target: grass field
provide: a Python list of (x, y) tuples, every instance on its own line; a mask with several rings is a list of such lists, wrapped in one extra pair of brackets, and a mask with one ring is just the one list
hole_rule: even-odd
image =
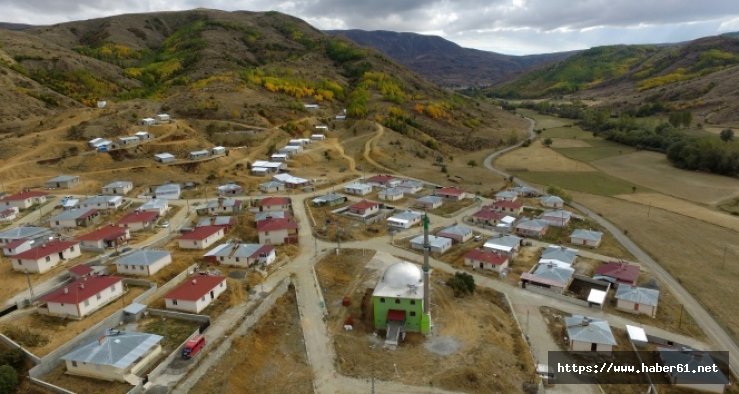
[(611, 196), (621, 194), (632, 193), (632, 187), (637, 186), (632, 183), (608, 175), (597, 171), (586, 172), (566, 171), (535, 172), (533, 171), (514, 171), (514, 175), (525, 180), (544, 186), (549, 185), (558, 186), (569, 190), (607, 196)]
[(629, 201), (639, 203), (643, 205), (656, 207), (706, 222), (728, 228), (735, 231), (739, 231), (739, 217), (731, 215), (714, 210), (680, 199), (657, 193), (635, 193), (635, 194), (616, 195), (615, 197)]
[(604, 140), (597, 139), (588, 141), (592, 145), (588, 147), (573, 147), (553, 148), (558, 152), (572, 159), (587, 162), (592, 162), (598, 160), (615, 156), (619, 156), (634, 152), (634, 149), (615, 143)]
[(573, 122), (572, 120), (555, 117), (541, 114), (533, 110), (523, 108), (519, 108), (517, 112), (536, 121), (536, 128), (541, 129), (547, 129), (555, 127), (560, 127), (566, 124), (569, 124)]
[[(567, 157), (561, 154), (557, 150), (543, 146), (541, 140), (537, 140), (528, 147), (516, 149), (501, 156), (495, 162), (496, 167), (509, 170), (509, 171), (524, 170), (540, 172), (558, 171), (581, 172), (594, 172), (598, 170), (589, 165)], [(577, 148), (580, 149), (588, 149), (586, 148)]]

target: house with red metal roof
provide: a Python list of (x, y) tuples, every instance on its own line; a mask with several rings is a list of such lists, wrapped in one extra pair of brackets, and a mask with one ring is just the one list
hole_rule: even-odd
[(10, 222), (14, 221), (17, 217), (19, 213), (19, 209), (16, 207), (0, 207), (0, 223), (5, 222)]
[(70, 268), (67, 270), (70, 276), (75, 279), (79, 279), (85, 277), (90, 276), (96, 271), (92, 267), (86, 264), (82, 263)]
[(192, 231), (186, 233), (181, 236), (178, 241), (178, 246), (183, 249), (206, 249), (224, 237), (226, 231), (224, 226), (204, 226), (200, 227), (197, 227)]
[(132, 231), (139, 231), (153, 227), (159, 216), (157, 212), (149, 211), (135, 211), (126, 215), (117, 222), (117, 226), (126, 228)]
[(465, 255), (464, 260), (465, 265), (472, 267), (473, 269), (492, 270), (500, 273), (509, 266), (509, 256), (501, 253), (497, 253), (480, 249), (473, 249)]
[(390, 175), (375, 175), (365, 180), (366, 183), (373, 186), (384, 187), (395, 187), (399, 185), (402, 181), (402, 179), (397, 178)]
[(49, 315), (80, 319), (91, 314), (101, 308), (123, 295), (124, 289), (121, 277), (113, 276), (88, 276), (79, 279), (42, 297), (42, 301), (46, 303), (46, 309)]
[(287, 211), (290, 210), (291, 202), (290, 198), (284, 197), (266, 197), (257, 201), (257, 205), (259, 212)]
[(498, 212), (511, 214), (516, 215), (521, 215), (523, 208), (523, 203), (519, 201), (499, 200), (494, 202), (491, 206), (492, 210)]
[(6, 256), (12, 256), (17, 254), (31, 249), (36, 242), (32, 239), (20, 239), (9, 242), (3, 248), (3, 254)]
[(379, 203), (367, 200), (363, 200), (349, 206), (347, 210), (347, 214), (357, 216), (364, 218), (370, 216), (379, 212), (380, 207)]
[(298, 224), (289, 218), (271, 218), (257, 222), (256, 226), (259, 238), (259, 243), (262, 244), (274, 245), (298, 243)]
[(226, 290), (227, 286), (226, 276), (197, 274), (188, 278), (181, 284), (165, 295), (165, 305), (167, 309), (178, 310), (191, 313), (199, 313), (212, 303), (222, 293)]
[(604, 279), (614, 283), (622, 283), (636, 286), (638, 278), (640, 274), (640, 265), (634, 265), (623, 262), (609, 262), (603, 264), (596, 269), (592, 278), (599, 279)]
[(130, 237), (130, 233), (128, 229), (123, 227), (119, 227), (114, 225), (110, 225), (102, 227), (90, 232), (76, 238), (81, 242), (81, 247), (83, 250), (102, 251), (108, 248), (116, 248), (127, 244)]
[(434, 190), (434, 195), (450, 200), (458, 201), (466, 198), (466, 193), (462, 190), (456, 187), (445, 187)]
[(41, 191), (24, 190), (22, 192), (3, 197), (0, 201), (0, 208), (5, 208), (14, 207), (20, 210), (28, 209), (33, 206), (45, 203), (47, 200), (48, 193)]
[(496, 226), (503, 217), (507, 215), (501, 212), (497, 212), (490, 209), (482, 209), (471, 216), (471, 222), (478, 225), (491, 226)]
[(42, 243), (38, 242), (30, 249), (12, 256), (11, 260), (13, 269), (20, 272), (41, 273), (47, 272), (57, 265), (64, 261), (73, 259), (81, 255), (80, 244), (78, 241), (71, 241), (53, 240), (48, 242)]

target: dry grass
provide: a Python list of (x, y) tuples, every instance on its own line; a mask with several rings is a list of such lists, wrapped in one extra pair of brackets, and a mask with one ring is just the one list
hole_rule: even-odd
[(659, 208), (682, 215), (686, 216), (712, 224), (718, 225), (735, 231), (739, 231), (739, 217), (730, 215), (717, 211), (680, 199), (656, 193), (638, 193), (634, 194), (617, 195), (615, 197), (640, 204)]
[(194, 393), (230, 392), (253, 393), (313, 393), (312, 371), (307, 361), (295, 295), (292, 291), (277, 300), (275, 305), (247, 335), (234, 339), (232, 350), (215, 365), (208, 372), (190, 391)]
[(621, 245), (604, 228), (593, 221), (586, 218), (582, 220), (574, 219), (565, 227), (560, 227), (550, 226), (541, 241), (568, 246), (570, 245), (570, 236), (575, 229), (589, 229), (599, 231), (603, 233), (601, 244), (597, 248), (593, 248), (581, 245), (575, 245), (574, 248), (589, 251), (607, 256), (632, 260), (635, 258)]
[(66, 389), (71, 390), (79, 394), (97, 394), (102, 393), (123, 394), (128, 392), (132, 387), (130, 384), (121, 382), (114, 382), (65, 374), (67, 366), (63, 363), (41, 379), (43, 380)]
[(737, 283), (739, 283), (739, 266), (733, 264), (739, 256), (739, 236), (737, 232), (657, 208), (652, 208), (648, 219), (646, 215), (647, 207), (617, 199), (577, 193), (574, 198), (604, 216), (618, 226), (628, 232), (630, 237), (642, 247), (665, 268), (725, 327), (734, 338), (739, 338), (739, 306), (725, 301), (737, 298)]
[[(17, 271), (13, 269), (10, 261), (6, 258), (0, 260), (3, 264), (0, 264), (0, 300), (6, 301), (19, 293), (28, 289), (28, 283), (25, 274)], [(32, 284), (35, 285), (42, 283), (76, 265), (83, 262), (92, 257), (92, 255), (84, 253), (82, 256), (70, 261), (67, 261), (53, 268), (48, 272), (41, 274), (29, 274)]]
[(535, 172), (564, 171), (565, 172), (590, 172), (598, 171), (588, 164), (571, 159), (550, 148), (545, 147), (540, 140), (536, 140), (531, 146), (523, 148), (516, 149), (499, 157), (495, 162), (496, 167), (509, 170), (525, 170)]
[(692, 171), (682, 170), (672, 166), (663, 154), (653, 152), (641, 151), (634, 153), (602, 159), (591, 163), (597, 168), (606, 173), (663, 193), (667, 195), (673, 196), (704, 204), (716, 204), (730, 197), (739, 196), (739, 179), (728, 177)]
[(343, 206), (350, 205), (350, 203), (332, 207), (314, 207), (306, 199), (306, 204), (309, 215), (313, 217), (316, 224), (314, 227), (314, 236), (320, 239), (333, 242), (337, 241), (337, 236), (340, 236), (341, 241), (358, 241), (387, 235), (388, 228), (384, 221), (380, 221), (372, 224), (366, 224), (359, 218), (353, 218), (343, 214), (335, 214), (330, 212)]

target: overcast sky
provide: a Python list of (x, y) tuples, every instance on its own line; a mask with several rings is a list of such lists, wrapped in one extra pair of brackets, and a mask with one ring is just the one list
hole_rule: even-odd
[(463, 46), (511, 54), (529, 54), (581, 49), (599, 45), (618, 44), (674, 42), (739, 30), (739, 0), (354, 0), (214, 0), (210, 1), (188, 0), (0, 0), (0, 20), (8, 22), (47, 24), (106, 16), (124, 13), (190, 9), (200, 7), (230, 10), (275, 10), (297, 16), (322, 29), (354, 29), (403, 31), (439, 35)]

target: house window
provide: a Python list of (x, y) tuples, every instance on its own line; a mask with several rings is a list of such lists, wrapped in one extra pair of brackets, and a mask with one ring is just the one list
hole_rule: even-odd
[(84, 306), (88, 306), (90, 305), (89, 300), (90, 299), (84, 301)]
[(383, 303), (385, 303), (385, 298), (380, 298), (380, 302)]
[(400, 299), (396, 298), (395, 300), (395, 304), (400, 304), (401, 300), (400, 302)]
[(70, 247), (70, 251), (73, 252), (75, 251), (75, 246), (71, 246), (73, 247)]
[(177, 300), (175, 299), (172, 300), (172, 305), (178, 305)]
[(410, 314), (411, 317), (415, 317), (416, 316), (416, 312), (415, 311), (411, 311)]
[(205, 301), (205, 296), (203, 296), (202, 298), (201, 296), (201, 301)]
[(238, 257), (236, 257), (235, 260), (236, 262), (240, 262), (240, 258)]
[(102, 297), (100, 293), (96, 294), (97, 301), (98, 299), (99, 301)]
[(77, 361), (72, 361), (72, 366), (76, 368), (77, 367), (78, 367)]
[(111, 292), (114, 292), (116, 290), (116, 286), (115, 284), (110, 287)]
[(49, 262), (50, 260), (50, 256), (46, 256), (45, 259), (46, 262)]
[(414, 300), (410, 300), (410, 305), (415, 305), (416, 303), (416, 301)]

